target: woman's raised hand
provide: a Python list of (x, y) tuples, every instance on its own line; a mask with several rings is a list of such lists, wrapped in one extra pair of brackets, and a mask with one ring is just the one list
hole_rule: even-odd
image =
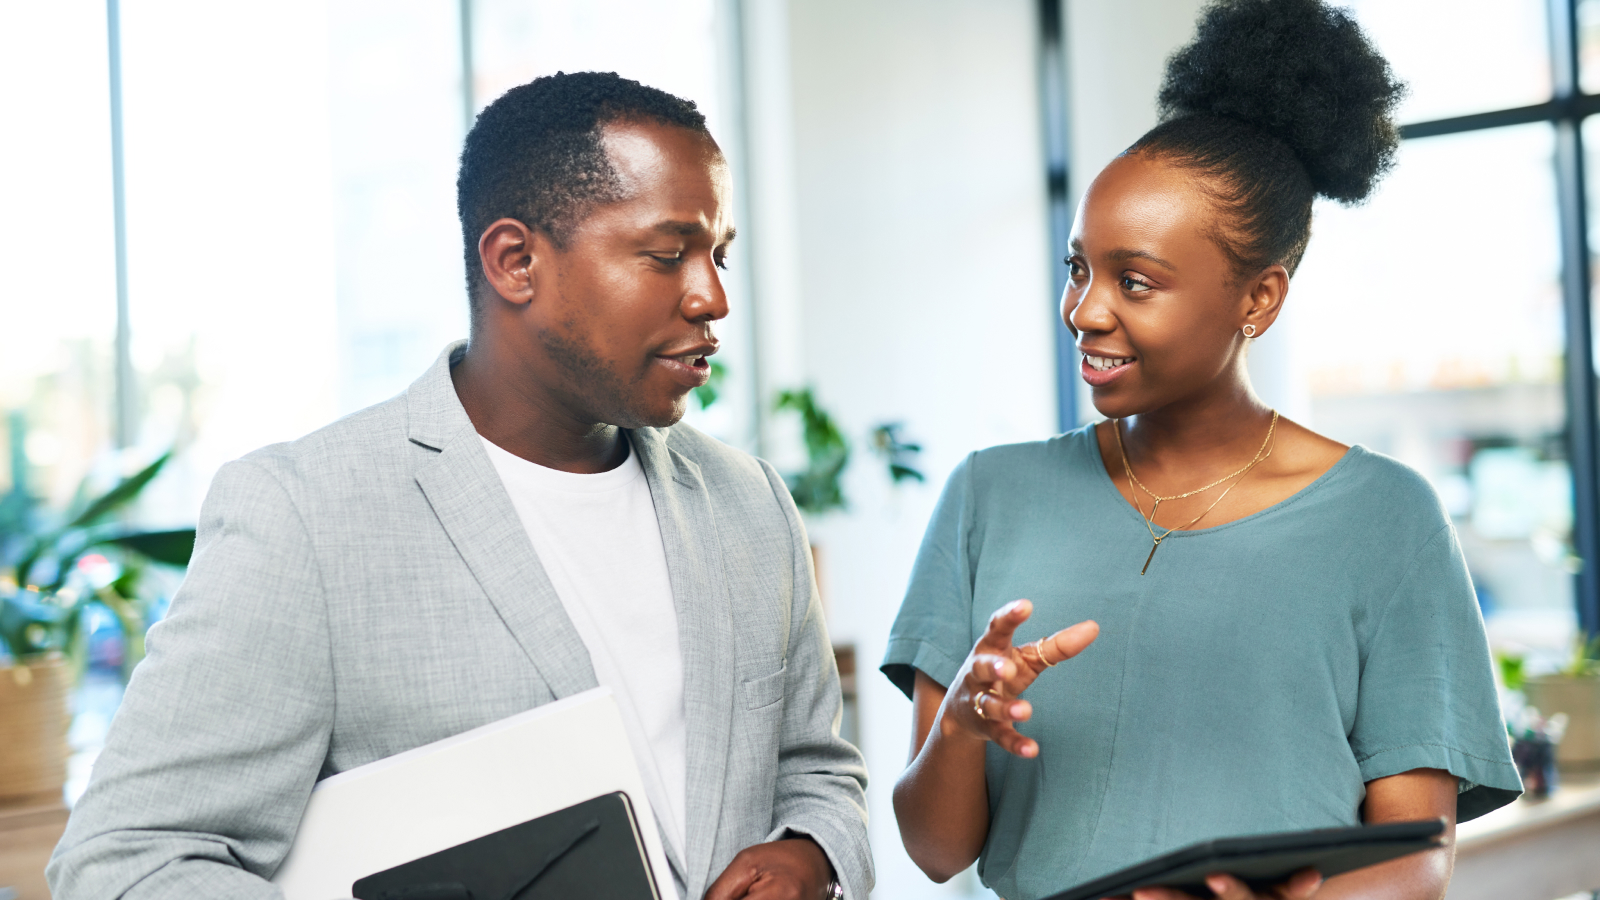
[(1097, 638), (1099, 627), (1094, 621), (1081, 622), (1035, 642), (1016, 647), (1011, 643), (1015, 630), (1031, 616), (1032, 604), (1023, 598), (1006, 605), (992, 614), (985, 633), (976, 643), (957, 678), (947, 689), (939, 726), (945, 737), (961, 734), (981, 740), (992, 741), (1010, 753), (1027, 759), (1038, 755), (1038, 743), (1016, 731), (1015, 723), (1027, 721), (1031, 715), (1031, 704), (1018, 698), (1045, 669), (1078, 654)]

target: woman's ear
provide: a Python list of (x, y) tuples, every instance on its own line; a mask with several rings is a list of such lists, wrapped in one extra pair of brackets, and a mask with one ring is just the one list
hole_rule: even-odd
[(478, 243), (480, 262), (485, 280), (493, 291), (504, 301), (515, 304), (529, 303), (536, 294), (538, 265), (544, 243), (533, 230), (519, 220), (503, 218), (494, 222), (484, 230)]
[(1245, 315), (1239, 326), (1254, 325), (1252, 336), (1259, 337), (1269, 329), (1280, 313), (1289, 287), (1289, 275), (1285, 267), (1278, 263), (1266, 268), (1251, 281), (1245, 297)]

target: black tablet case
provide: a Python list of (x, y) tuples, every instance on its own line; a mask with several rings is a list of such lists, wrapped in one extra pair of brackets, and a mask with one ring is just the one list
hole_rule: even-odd
[(1214, 896), (1204, 883), (1205, 875), (1220, 872), (1232, 874), (1257, 890), (1282, 881), (1300, 869), (1314, 867), (1325, 878), (1440, 846), (1446, 823), (1441, 818), (1421, 821), (1280, 833), (1219, 839), (1196, 844), (1137, 864), (1054, 895), (1047, 900), (1093, 900), (1127, 895), (1139, 887), (1160, 886), (1175, 888), (1205, 899)]
[(616, 791), (362, 878), (352, 885), (352, 896), (360, 900), (567, 900), (578, 897), (596, 900), (661, 900), (639, 834), (637, 819), (625, 793)]

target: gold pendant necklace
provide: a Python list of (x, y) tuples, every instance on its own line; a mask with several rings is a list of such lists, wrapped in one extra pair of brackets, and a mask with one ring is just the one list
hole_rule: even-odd
[[(1271, 455), (1275, 428), (1280, 415), (1274, 409), (1267, 436), (1251, 461), (1239, 470), (1204, 486), (1185, 493), (1163, 497), (1154, 493), (1136, 478), (1129, 462), (1121, 434), (1122, 419), (1113, 420), (1113, 430), (1117, 440), (1122, 464), (1129, 481), (1130, 495), (1152, 539), (1152, 547), (1140, 572), (1141, 577), (1146, 573), (1156, 551), (1164, 540), (1176, 531), (1189, 529), (1213, 510), (1248, 474), (1254, 467)], [(1154, 523), (1161, 502), (1188, 498), (1217, 486), (1234, 477), (1238, 479), (1220, 494), (1217, 499), (1200, 514), (1183, 526), (1175, 526), (1158, 535)], [(1145, 515), (1138, 498), (1139, 489), (1153, 498), (1153, 506), (1149, 517)]]

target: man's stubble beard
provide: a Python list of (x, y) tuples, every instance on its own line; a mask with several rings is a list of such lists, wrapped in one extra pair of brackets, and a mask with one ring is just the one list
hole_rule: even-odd
[(566, 385), (604, 424), (630, 429), (645, 427), (667, 428), (681, 420), (687, 406), (687, 393), (678, 399), (669, 420), (653, 421), (639, 409), (633, 399), (639, 390), (643, 375), (627, 383), (606, 366), (601, 356), (582, 342), (546, 327), (538, 332), (539, 341), (550, 357), (566, 374)]

